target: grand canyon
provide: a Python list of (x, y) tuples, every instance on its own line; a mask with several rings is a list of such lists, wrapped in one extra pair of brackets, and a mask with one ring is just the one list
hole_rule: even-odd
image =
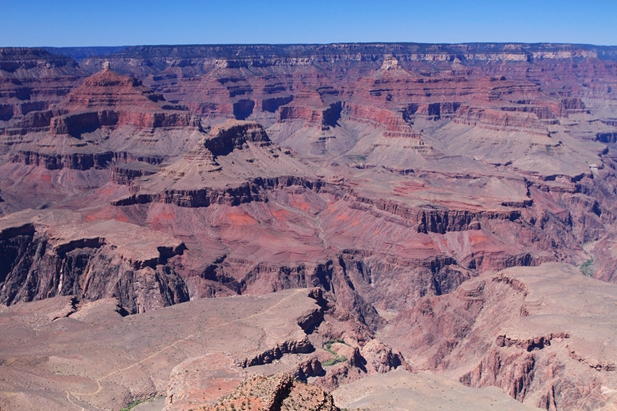
[(617, 402), (617, 47), (562, 44), (474, 44), (357, 43), (320, 45), (145, 46), (73, 48), (0, 48), (0, 410), (372, 410), (612, 410)]

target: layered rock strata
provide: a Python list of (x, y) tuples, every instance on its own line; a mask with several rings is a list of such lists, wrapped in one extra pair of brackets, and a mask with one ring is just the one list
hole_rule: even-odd
[[(541, 329), (521, 319), (522, 331), (513, 333), (504, 312), (490, 318), (493, 293), (522, 313), (526, 294), (506, 281), (487, 280), (495, 271), (518, 267), (551, 279), (541, 264), (555, 261), (579, 267), (580, 273), (609, 282), (615, 282), (615, 156), (617, 67), (614, 48), (597, 46), (501, 44), (497, 45), (337, 44), (320, 46), (225, 46), (139, 47), (105, 51), (105, 58), (74, 50), (81, 63), (37, 49), (1, 49), (0, 58), (0, 214), (1, 238), (0, 295), (9, 310), (29, 301), (70, 295), (76, 305), (116, 298), (122, 314), (147, 312), (191, 299), (249, 294), (258, 295), (299, 287), (319, 287), (331, 322), (349, 329), (323, 331), (319, 338), (279, 341), (233, 358), (241, 365), (272, 368), (290, 352), (314, 348), (318, 355), (294, 366), (293, 373), (330, 388), (411, 362), (413, 368), (448, 373), (471, 386), (498, 386), (514, 398), (547, 409), (591, 409), (611, 404), (610, 362), (595, 360), (593, 348), (581, 344), (568, 359), (556, 348), (575, 341), (580, 328)], [(406, 357), (374, 341), (375, 331), (388, 335)], [(319, 315), (306, 319), (304, 333), (321, 324)], [(507, 331), (496, 334), (482, 324), (497, 322)], [(563, 284), (580, 281), (570, 269), (557, 269), (571, 274)], [(322, 376), (318, 364), (336, 361)], [(186, 381), (178, 367), (178, 394)], [(594, 367), (572, 366), (575, 357)], [(592, 283), (578, 284), (601, 294)], [(609, 388), (596, 391), (597, 380)], [(87, 401), (70, 395), (68, 401)]]

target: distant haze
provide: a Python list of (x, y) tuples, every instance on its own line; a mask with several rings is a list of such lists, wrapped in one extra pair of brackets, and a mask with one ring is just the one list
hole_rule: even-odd
[(390, 0), (372, 1), (368, 0), (228, 1), (207, 1), (181, 0), (177, 1), (145, 0), (122, 1), (32, 0), (12, 1), (0, 0), (0, 46), (106, 46), (158, 44), (310, 43), (355, 42), (413, 42), (436, 43), (481, 42), (529, 42), (581, 43), (603, 45), (617, 45), (617, 33), (614, 24), (617, 13), (617, 3), (613, 0), (575, 1), (571, 0), (520, 1), (454, 0), (414, 1)]

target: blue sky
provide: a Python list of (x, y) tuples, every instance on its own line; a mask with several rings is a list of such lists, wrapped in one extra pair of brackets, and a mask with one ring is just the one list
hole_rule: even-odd
[(617, 45), (617, 0), (594, 0), (580, 1), (564, 0), (506, 1), (470, 0), (466, 1), (442, 0), (403, 1), (399, 0), (314, 0), (260, 1), (130, 0), (0, 0), (0, 46), (103, 46), (157, 44), (298, 43), (367, 42), (413, 42), (436, 43), (479, 42), (551, 42)]

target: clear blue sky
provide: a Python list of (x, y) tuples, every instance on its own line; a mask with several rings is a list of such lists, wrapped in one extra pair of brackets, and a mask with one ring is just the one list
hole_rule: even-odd
[(617, 0), (517, 0), (459, 0), (380, 0), (270, 0), (204, 1), (186, 0), (0, 0), (0, 46), (99, 46), (161, 44), (287, 43), (380, 42), (422, 42), (426, 43), (487, 42), (554, 42), (617, 45)]

